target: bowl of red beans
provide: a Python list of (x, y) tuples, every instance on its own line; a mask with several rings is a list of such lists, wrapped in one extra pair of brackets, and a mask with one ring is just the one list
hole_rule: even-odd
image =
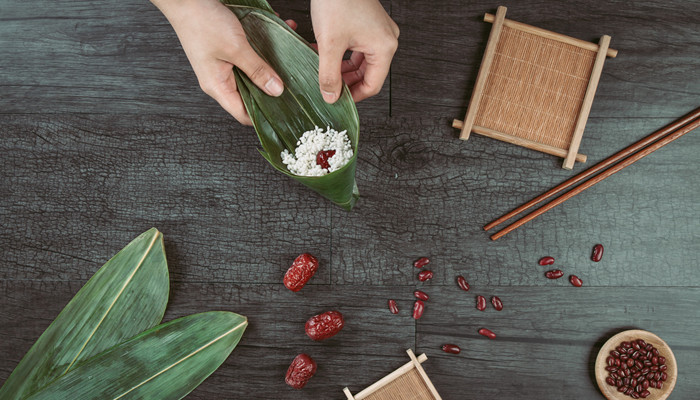
[(642, 330), (628, 330), (619, 333), (610, 338), (601, 348), (597, 356), (595, 366), (595, 373), (598, 386), (605, 397), (610, 400), (644, 399), (651, 400), (662, 400), (667, 398), (674, 388), (677, 377), (677, 362), (668, 344), (655, 334)]

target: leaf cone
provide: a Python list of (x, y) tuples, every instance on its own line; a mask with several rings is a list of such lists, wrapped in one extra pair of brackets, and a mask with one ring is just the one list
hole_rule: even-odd
[[(259, 89), (241, 70), (233, 68), (239, 91), (253, 123), (262, 147), (261, 154), (276, 169), (305, 185), (346, 210), (350, 210), (358, 199), (359, 193), (355, 180), (359, 138), (359, 117), (348, 88), (344, 85), (339, 99), (333, 104), (326, 103), (321, 95), (318, 77), (319, 57), (308, 43), (276, 16), (268, 4), (263, 0), (222, 0), (237, 15), (246, 33), (249, 42), (258, 54), (279, 74), (285, 85), (284, 93), (278, 97), (269, 96)], [(292, 174), (282, 162), (281, 153), (285, 149), (294, 154), (297, 142), (304, 132), (314, 129), (317, 126), (323, 129), (330, 127), (338, 131), (346, 130), (353, 149), (353, 156), (347, 164), (338, 170), (319, 177), (309, 177)]]

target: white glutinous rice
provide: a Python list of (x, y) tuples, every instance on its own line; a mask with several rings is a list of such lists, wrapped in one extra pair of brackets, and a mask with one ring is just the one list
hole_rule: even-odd
[[(310, 131), (305, 132), (298, 142), (294, 155), (285, 149), (281, 154), (282, 160), (292, 174), (303, 176), (321, 176), (337, 170), (341, 168), (349, 162), (353, 155), (352, 147), (346, 130), (339, 132), (329, 127), (325, 132), (320, 127), (315, 127), (315, 129)], [(323, 168), (316, 162), (319, 151), (335, 150), (335, 154), (327, 159), (330, 168)]]

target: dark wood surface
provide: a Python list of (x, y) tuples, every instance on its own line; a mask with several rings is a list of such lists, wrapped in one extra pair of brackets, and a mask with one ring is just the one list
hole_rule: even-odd
[[(165, 320), (207, 310), (231, 310), (247, 316), (251, 324), (229, 360), (187, 398), (198, 399), (341, 399), (344, 385), (356, 393), (407, 361), (405, 348), (429, 355), (425, 369), (444, 399), (602, 399), (591, 370), (598, 348), (613, 334), (628, 328), (648, 329), (668, 341), (678, 359), (679, 379), (671, 399), (695, 399), (700, 391), (700, 273), (699, 133), (691, 133), (496, 242), (492, 242), (480, 227), (586, 167), (578, 163), (573, 171), (563, 171), (557, 158), (474, 135), (468, 142), (459, 141), (449, 123), (464, 114), (491, 26), (480, 19), (499, 4), (480, 1), (383, 1), (401, 29), (399, 50), (382, 93), (358, 105), (362, 130), (357, 179), (363, 197), (352, 212), (346, 213), (275, 171), (257, 154), (257, 139), (251, 128), (240, 126), (201, 91), (170, 25), (148, 1), (98, 2), (94, 1), (22, 2), (0, 1), (0, 382), (4, 381), (35, 340), (91, 275), (135, 236), (153, 226), (163, 231), (171, 276), (171, 298)], [(700, 16), (697, 2), (652, 0), (628, 2), (531, 0), (507, 4), (509, 18), (587, 40), (609, 34), (619, 57), (607, 60), (580, 149), (593, 164), (700, 105)], [(295, 255), (308, 251), (320, 257), (320, 271), (300, 293), (291, 293), (280, 282)], [(306, 318), (333, 308), (346, 315), (346, 327), (337, 337), (316, 344), (302, 332)], [(319, 364), (318, 373), (301, 392), (288, 388), (282, 380), (290, 360), (300, 352), (308, 352)], [(271, 2), (283, 16), (297, 19), (303, 36), (312, 39), (307, 1)], [(585, 280), (583, 288), (545, 279), (538, 258), (552, 254), (558, 267)], [(412, 291), (418, 287), (431, 295), (423, 319), (411, 319)], [(413, 259), (429, 255), (436, 278), (426, 283), (417, 282)], [(473, 309), (475, 295), (500, 296), (506, 305), (503, 311)], [(601, 263), (590, 262), (590, 250), (598, 242), (607, 246)], [(457, 343), (464, 350), (457, 356), (440, 352), (442, 343)], [(461, 273), (472, 285), (470, 293), (461, 292), (453, 280)], [(499, 337), (491, 342), (476, 333), (482, 326), (496, 331)], [(385, 304), (388, 298), (398, 299), (400, 315), (390, 315)]]

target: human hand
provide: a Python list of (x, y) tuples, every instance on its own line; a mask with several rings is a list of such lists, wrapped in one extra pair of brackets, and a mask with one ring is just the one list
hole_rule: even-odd
[[(348, 85), (354, 101), (358, 102), (379, 92), (389, 71), (390, 64), (398, 45), (399, 28), (389, 16), (378, 0), (311, 0), (311, 16), (319, 53), (319, 81), (322, 94), (327, 103), (334, 103), (340, 96), (343, 80)], [(343, 60), (344, 53), (348, 49), (353, 51), (349, 60)]]
[[(244, 31), (237, 17), (217, 0), (151, 0), (168, 19), (176, 33), (197, 77), (202, 90), (217, 101), (221, 106), (241, 123), (247, 125), (252, 125), (238, 90), (232, 68), (236, 66), (240, 69), (262, 90), (270, 96), (280, 96), (284, 89), (282, 81), (276, 73), (252, 48), (248, 42)], [(293, 21), (286, 21), (292, 27)]]

